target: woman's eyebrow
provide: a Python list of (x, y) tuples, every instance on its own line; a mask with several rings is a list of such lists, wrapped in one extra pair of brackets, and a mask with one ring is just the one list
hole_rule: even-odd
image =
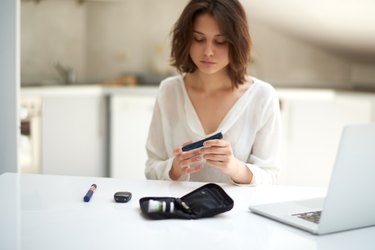
[[(193, 33), (196, 33), (202, 35), (206, 35), (204, 33), (196, 30), (193, 30)], [(219, 37), (226, 37), (224, 35), (219, 33), (220, 34), (216, 34), (215, 37), (221, 36)]]
[(204, 33), (194, 30), (193, 31), (194, 33), (198, 33), (199, 34), (204, 35)]

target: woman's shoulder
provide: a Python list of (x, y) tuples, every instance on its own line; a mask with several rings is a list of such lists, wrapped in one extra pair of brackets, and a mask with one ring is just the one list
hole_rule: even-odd
[(254, 77), (252, 77), (250, 78), (254, 81), (253, 82), (251, 87), (254, 93), (255, 92), (263, 96), (269, 96), (267, 97), (273, 96), (277, 96), (277, 93), (275, 89), (271, 84), (267, 82)]
[(274, 87), (269, 83), (265, 81), (259, 79), (255, 77), (251, 76), (252, 81), (253, 79), (253, 84), (254, 86), (252, 87), (265, 91), (270, 92), (274, 92), (276, 91)]
[(172, 76), (168, 77), (161, 81), (160, 85), (159, 87), (161, 91), (169, 91), (173, 89), (179, 88), (181, 87), (181, 83), (183, 83), (183, 79), (181, 75), (174, 75), (176, 76)]
[(159, 84), (158, 95), (159, 99), (168, 99), (176, 97), (182, 95), (183, 91), (183, 77), (180, 75), (174, 75), (176, 76), (172, 76), (168, 77), (161, 81), (160, 86)]
[(275, 89), (271, 84), (267, 82), (254, 77), (251, 77), (253, 83), (252, 84), (248, 92), (249, 95), (253, 97), (250, 100), (257, 102), (259, 105), (263, 106), (267, 103), (277, 102), (279, 98), (277, 93)]

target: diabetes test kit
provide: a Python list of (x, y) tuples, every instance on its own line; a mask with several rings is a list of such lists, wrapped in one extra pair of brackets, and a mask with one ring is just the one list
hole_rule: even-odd
[(229, 196), (220, 186), (214, 183), (208, 183), (196, 189), (180, 198), (172, 197), (144, 197), (139, 200), (141, 211), (147, 217), (151, 219), (196, 219), (215, 216), (215, 215), (226, 212), (232, 209), (234, 204), (233, 200)]

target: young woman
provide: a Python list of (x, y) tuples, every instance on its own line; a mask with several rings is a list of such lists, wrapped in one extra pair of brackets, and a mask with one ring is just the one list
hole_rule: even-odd
[[(278, 169), (277, 161), (280, 141), (280, 114), (278, 97), (273, 87), (267, 83), (247, 75), (247, 69), (250, 56), (251, 43), (245, 11), (238, 0), (190, 0), (172, 30), (171, 63), (182, 74), (168, 78), (161, 82), (150, 128), (146, 147), (148, 155), (145, 172), (147, 179), (182, 180), (213, 182), (230, 182), (238, 184), (262, 184), (275, 182)], [(180, 149), (183, 145), (202, 139), (217, 132), (222, 132), (225, 138), (206, 141), (204, 147), (184, 152)]]

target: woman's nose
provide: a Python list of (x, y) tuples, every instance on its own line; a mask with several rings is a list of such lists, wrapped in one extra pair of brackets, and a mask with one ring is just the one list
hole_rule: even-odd
[(214, 52), (213, 47), (211, 43), (207, 43), (205, 47), (205, 48), (204, 52), (205, 56), (210, 57), (214, 55)]

